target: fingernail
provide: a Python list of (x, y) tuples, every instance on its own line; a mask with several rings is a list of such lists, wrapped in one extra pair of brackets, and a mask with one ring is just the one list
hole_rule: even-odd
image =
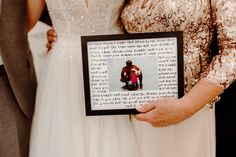
[(140, 110), (142, 107), (142, 105), (140, 105), (136, 107), (136, 110)]

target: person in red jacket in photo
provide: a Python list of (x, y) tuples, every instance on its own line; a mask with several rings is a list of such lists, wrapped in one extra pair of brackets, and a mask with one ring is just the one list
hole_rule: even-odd
[(131, 69), (133, 69), (137, 71), (137, 73), (139, 81), (140, 88), (142, 88), (142, 80), (143, 78), (141, 70), (138, 66), (134, 65), (131, 60), (127, 60), (126, 62), (126, 66), (122, 68), (121, 74), (121, 78), (120, 81), (126, 83), (126, 88), (128, 88), (128, 84), (131, 78), (130, 77), (131, 73)]

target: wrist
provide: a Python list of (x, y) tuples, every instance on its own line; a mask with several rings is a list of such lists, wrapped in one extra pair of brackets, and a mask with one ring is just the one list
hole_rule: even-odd
[(185, 115), (186, 114), (189, 116), (193, 115), (193, 114), (202, 108), (203, 107), (201, 107), (195, 102), (194, 101), (187, 93), (186, 95), (179, 99), (180, 102), (184, 108), (185, 113), (186, 111)]

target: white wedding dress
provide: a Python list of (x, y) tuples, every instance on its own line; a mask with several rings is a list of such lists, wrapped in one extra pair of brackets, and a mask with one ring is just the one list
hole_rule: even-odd
[(128, 115), (122, 116), (105, 116), (85, 117), (85, 110), (82, 63), (80, 39), (80, 35), (105, 34), (114, 34), (123, 33), (119, 20), (120, 13), (125, 1), (123, 0), (90, 0), (87, 6), (85, 0), (46, 0), (50, 15), (55, 29), (58, 35), (58, 40), (54, 43), (53, 48), (48, 55), (39, 80), (36, 103), (35, 113), (33, 118), (32, 131), (30, 142), (30, 157), (139, 157), (138, 152), (131, 123)]

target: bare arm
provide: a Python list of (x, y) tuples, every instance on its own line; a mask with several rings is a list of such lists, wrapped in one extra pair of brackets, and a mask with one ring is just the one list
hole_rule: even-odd
[(40, 17), (42, 13), (43, 9), (45, 5), (45, 0), (27, 0), (27, 6), (28, 4), (27, 11), (27, 21), (28, 31), (32, 29)]
[(189, 107), (189, 111), (191, 115), (198, 111), (212, 100), (222, 93), (224, 90), (222, 87), (215, 85), (203, 79), (201, 80), (183, 97), (179, 100), (184, 104), (188, 107)]

